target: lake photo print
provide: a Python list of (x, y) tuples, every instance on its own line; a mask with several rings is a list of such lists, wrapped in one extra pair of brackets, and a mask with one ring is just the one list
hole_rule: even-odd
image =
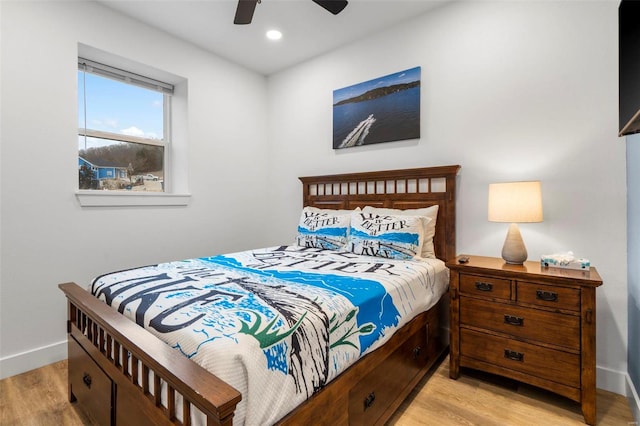
[(420, 81), (421, 67), (416, 67), (333, 91), (333, 148), (336, 149), (410, 139), (416, 139), (420, 137)]

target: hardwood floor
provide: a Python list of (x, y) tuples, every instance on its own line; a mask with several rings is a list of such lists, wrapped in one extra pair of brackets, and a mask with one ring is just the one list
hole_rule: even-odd
[[(449, 378), (449, 360), (447, 356), (437, 369), (429, 376), (425, 377), (390, 420), (389, 425), (403, 426), (424, 425), (452, 426), (465, 425), (551, 425), (555, 426), (584, 425), (584, 421), (579, 404), (550, 392), (505, 378), (469, 369), (461, 369), (462, 375), (457, 381)], [(596, 397), (597, 411), (597, 426), (636, 426), (626, 397), (610, 392), (598, 389)]]
[[(502, 378), (465, 369), (457, 382), (448, 378), (448, 356), (437, 368), (421, 382), (390, 421), (389, 425), (403, 426), (424, 425), (552, 425), (583, 425), (579, 404), (545, 391)], [(67, 401), (67, 361), (62, 361), (0, 381), (0, 425), (40, 426), (61, 425), (92, 425), (91, 421), (79, 410)], [(626, 397), (601, 390), (597, 390), (597, 425), (635, 426)]]
[(67, 389), (67, 362), (66, 360), (18, 375), (4, 379), (0, 381), (0, 425), (4, 426), (15, 425), (25, 426), (80, 425), (91, 425), (90, 421), (83, 413), (68, 402)]

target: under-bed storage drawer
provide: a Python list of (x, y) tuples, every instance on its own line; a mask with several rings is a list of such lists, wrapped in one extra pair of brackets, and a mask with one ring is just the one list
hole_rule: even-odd
[(427, 346), (428, 331), (425, 327), (416, 332), (401, 346), (396, 350), (374, 371), (355, 385), (349, 392), (349, 423), (353, 425), (374, 425), (387, 408), (398, 396), (406, 384), (427, 364), (429, 352)]
[(86, 408), (86, 411), (98, 425), (103, 425), (108, 426), (111, 424), (112, 402), (112, 382), (109, 378), (87, 353), (74, 339), (70, 337), (68, 343), (69, 383), (70, 391), (73, 396), (81, 407)]

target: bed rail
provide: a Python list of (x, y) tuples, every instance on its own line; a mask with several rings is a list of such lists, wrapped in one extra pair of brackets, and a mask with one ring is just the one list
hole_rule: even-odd
[[(116, 385), (119, 393), (138, 393), (146, 396), (135, 400), (146, 400), (149, 407), (138, 407), (147, 416), (145, 420), (155, 424), (192, 425), (191, 406), (195, 407), (205, 415), (207, 425), (232, 425), (235, 408), (241, 398), (240, 392), (192, 361), (180, 354), (147, 331), (108, 306), (75, 283), (65, 283), (58, 285), (68, 299), (68, 311), (67, 332), (75, 339)], [(180, 395), (183, 401), (180, 408), (175, 402), (175, 395)], [(165, 403), (162, 399), (162, 383), (166, 384)], [(70, 389), (70, 399), (74, 398)]]

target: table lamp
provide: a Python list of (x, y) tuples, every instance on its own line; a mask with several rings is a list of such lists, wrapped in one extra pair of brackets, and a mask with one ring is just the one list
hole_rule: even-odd
[(541, 188), (541, 181), (526, 181), (524, 182), (494, 183), (489, 185), (488, 202), (488, 220), (494, 222), (506, 222), (511, 223), (502, 249), (502, 258), (509, 264), (523, 264), (528, 255), (517, 224), (518, 223), (543, 222)]

